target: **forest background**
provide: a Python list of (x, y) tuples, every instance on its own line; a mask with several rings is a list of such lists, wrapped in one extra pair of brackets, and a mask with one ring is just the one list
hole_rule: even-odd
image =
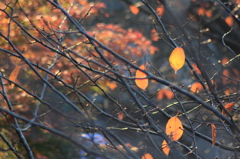
[(230, 158), (240, 158), (240, 113), (239, 109), (240, 87), (240, 37), (239, 0), (222, 1), (218, 0), (58, 0), (27, 0), (2, 0), (0, 6), (0, 158), (4, 159), (27, 158), (48, 159), (59, 158), (97, 159), (114, 158), (118, 159), (135, 158), (147, 159), (158, 158)]

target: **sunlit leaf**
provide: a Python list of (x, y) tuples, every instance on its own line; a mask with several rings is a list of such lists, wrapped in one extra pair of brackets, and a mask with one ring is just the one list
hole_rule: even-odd
[[(135, 79), (135, 82), (137, 86), (144, 90), (147, 88), (148, 84), (148, 79)], [(143, 72), (139, 70), (138, 71), (137, 69), (135, 78), (144, 78), (148, 76)], [(145, 70), (145, 66), (143, 64), (142, 66), (141, 64), (140, 69)]]
[[(233, 103), (229, 103), (224, 106), (225, 109), (230, 113), (232, 110), (234, 106), (234, 101)], [(228, 116), (228, 115), (223, 108), (222, 113), (223, 115)]]
[[(12, 72), (11, 73), (9, 77), (9, 81), (10, 80), (14, 82), (16, 82), (17, 77), (21, 68), (21, 66), (16, 66)], [(11, 86), (13, 87), (14, 85), (12, 82)]]
[(170, 148), (167, 143), (166, 140), (163, 140), (162, 145), (162, 150), (168, 157), (170, 150)]
[(211, 124), (212, 132), (212, 146), (213, 148), (216, 142), (216, 126), (213, 124)]
[(183, 49), (179, 47), (178, 47), (174, 49), (171, 54), (169, 58), (169, 61), (171, 66), (175, 71), (175, 75), (179, 69), (182, 68), (185, 62), (185, 54)]
[(181, 137), (183, 133), (183, 127), (181, 121), (176, 117), (171, 117), (168, 121), (166, 125), (166, 133), (169, 137), (171, 140), (176, 141), (181, 138)]
[(147, 153), (143, 155), (141, 159), (153, 159), (152, 155), (148, 153)]
[(131, 12), (135, 15), (139, 13), (139, 8), (133, 5), (130, 5), (129, 7)]

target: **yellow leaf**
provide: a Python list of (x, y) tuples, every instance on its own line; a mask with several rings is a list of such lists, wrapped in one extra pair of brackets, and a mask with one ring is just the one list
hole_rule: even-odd
[(141, 159), (153, 159), (152, 155), (148, 153), (147, 153), (143, 155)]
[[(137, 86), (144, 90), (145, 90), (148, 85), (148, 79), (135, 79), (135, 82)], [(135, 78), (144, 78), (148, 76), (143, 72), (139, 70), (138, 71), (137, 69)], [(140, 69), (145, 70), (145, 66), (143, 64), (142, 66), (141, 64)]]
[(179, 47), (178, 47), (174, 49), (171, 54), (169, 58), (170, 65), (175, 71), (175, 75), (179, 69), (182, 68), (185, 62), (185, 54), (183, 49)]
[(211, 124), (212, 132), (212, 146), (213, 148), (216, 142), (216, 128), (214, 124)]
[(162, 149), (164, 153), (168, 156), (170, 151), (170, 148), (167, 143), (165, 139), (162, 143)]
[[(9, 77), (9, 81), (10, 80), (14, 82), (16, 82), (17, 77), (21, 68), (21, 66), (16, 66), (12, 72), (11, 73)], [(11, 86), (13, 87), (14, 85), (12, 82)]]
[(180, 138), (181, 138), (181, 137), (183, 133), (183, 127), (181, 121), (176, 117), (171, 117), (168, 121), (166, 125), (166, 133), (169, 137), (171, 140), (176, 141)]

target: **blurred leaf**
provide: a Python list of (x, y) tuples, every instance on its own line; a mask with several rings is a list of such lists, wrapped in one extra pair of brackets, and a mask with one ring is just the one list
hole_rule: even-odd
[(173, 92), (171, 90), (164, 88), (165, 89), (161, 89), (158, 93), (158, 94), (157, 98), (160, 99), (167, 98), (168, 99), (172, 99), (174, 96)]
[(139, 12), (139, 8), (133, 5), (130, 5), (129, 7), (131, 12), (135, 15), (137, 15)]
[(118, 118), (119, 120), (123, 120), (124, 116), (124, 113), (123, 112), (119, 112), (118, 114)]
[(197, 65), (193, 63), (192, 66), (195, 70), (197, 72), (195, 73), (201, 74), (201, 72), (197, 66)]
[[(233, 108), (235, 103), (233, 102), (231, 103), (229, 103), (224, 106), (225, 109), (230, 113), (231, 112)], [(228, 116), (228, 114), (226, 113), (224, 109), (223, 108), (222, 113), (223, 115)]]
[(203, 89), (203, 88), (202, 84), (200, 82), (196, 82), (192, 84), (190, 90), (195, 93), (199, 93), (197, 92)]
[(157, 14), (160, 16), (162, 16), (164, 14), (164, 10), (165, 10), (163, 5), (159, 5), (156, 9)]
[(114, 82), (107, 81), (106, 84), (106, 86), (110, 88), (112, 90), (114, 90), (117, 86), (118, 85)]
[(222, 78), (222, 83), (225, 84), (229, 83), (229, 78), (226, 78), (230, 76), (230, 74), (229, 70), (225, 69), (222, 74), (224, 75)]
[(232, 27), (233, 25), (233, 21), (234, 23), (232, 16), (228, 16), (225, 20), (225, 21), (229, 27)]

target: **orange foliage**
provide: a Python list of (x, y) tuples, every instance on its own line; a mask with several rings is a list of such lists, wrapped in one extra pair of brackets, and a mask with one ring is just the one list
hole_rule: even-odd
[(213, 148), (216, 142), (216, 130), (217, 132), (216, 127), (214, 124), (211, 124), (212, 132), (212, 146)]
[(181, 121), (176, 117), (171, 117), (168, 121), (166, 125), (166, 133), (169, 137), (171, 140), (176, 141), (180, 139), (183, 133), (183, 127)]
[(141, 159), (153, 159), (152, 155), (148, 153), (147, 153), (143, 155)]
[(129, 7), (131, 12), (135, 15), (137, 15), (139, 12), (139, 8), (133, 5), (130, 5)]
[(164, 99), (162, 98), (172, 99), (174, 97), (174, 93), (170, 90), (165, 88), (163, 89), (162, 89), (158, 92), (157, 99)]
[(195, 93), (198, 93), (201, 89), (202, 91), (203, 87), (201, 83), (200, 82), (196, 82), (192, 84), (190, 90)]
[(169, 147), (167, 142), (165, 141), (167, 140), (163, 140), (162, 145), (162, 149), (164, 153), (168, 156), (170, 151), (170, 147)]
[[(148, 84), (148, 79), (135, 79), (135, 82), (138, 87), (144, 90), (147, 88)], [(147, 75), (141, 71), (139, 70), (137, 70), (136, 73), (135, 78), (143, 78), (147, 77)], [(140, 69), (145, 70), (145, 65), (141, 65), (140, 68)]]
[[(99, 23), (98, 25), (97, 23), (97, 28), (94, 28), (95, 32), (96, 38), (97, 39), (104, 44), (105, 44), (109, 47), (110, 47), (115, 51), (119, 53), (123, 53), (126, 55), (131, 55), (131, 57), (141, 57), (145, 54), (143, 53), (150, 52), (148, 53), (153, 54), (159, 49), (151, 44), (151, 41), (144, 37), (143, 34), (136, 30), (132, 29), (125, 30), (120, 26), (119, 25), (107, 24)], [(109, 54), (106, 54), (106, 57), (109, 57)]]
[(171, 54), (169, 58), (169, 62), (171, 66), (175, 71), (175, 75), (179, 69), (182, 68), (185, 62), (185, 54), (183, 49), (179, 47), (178, 47), (174, 49)]

